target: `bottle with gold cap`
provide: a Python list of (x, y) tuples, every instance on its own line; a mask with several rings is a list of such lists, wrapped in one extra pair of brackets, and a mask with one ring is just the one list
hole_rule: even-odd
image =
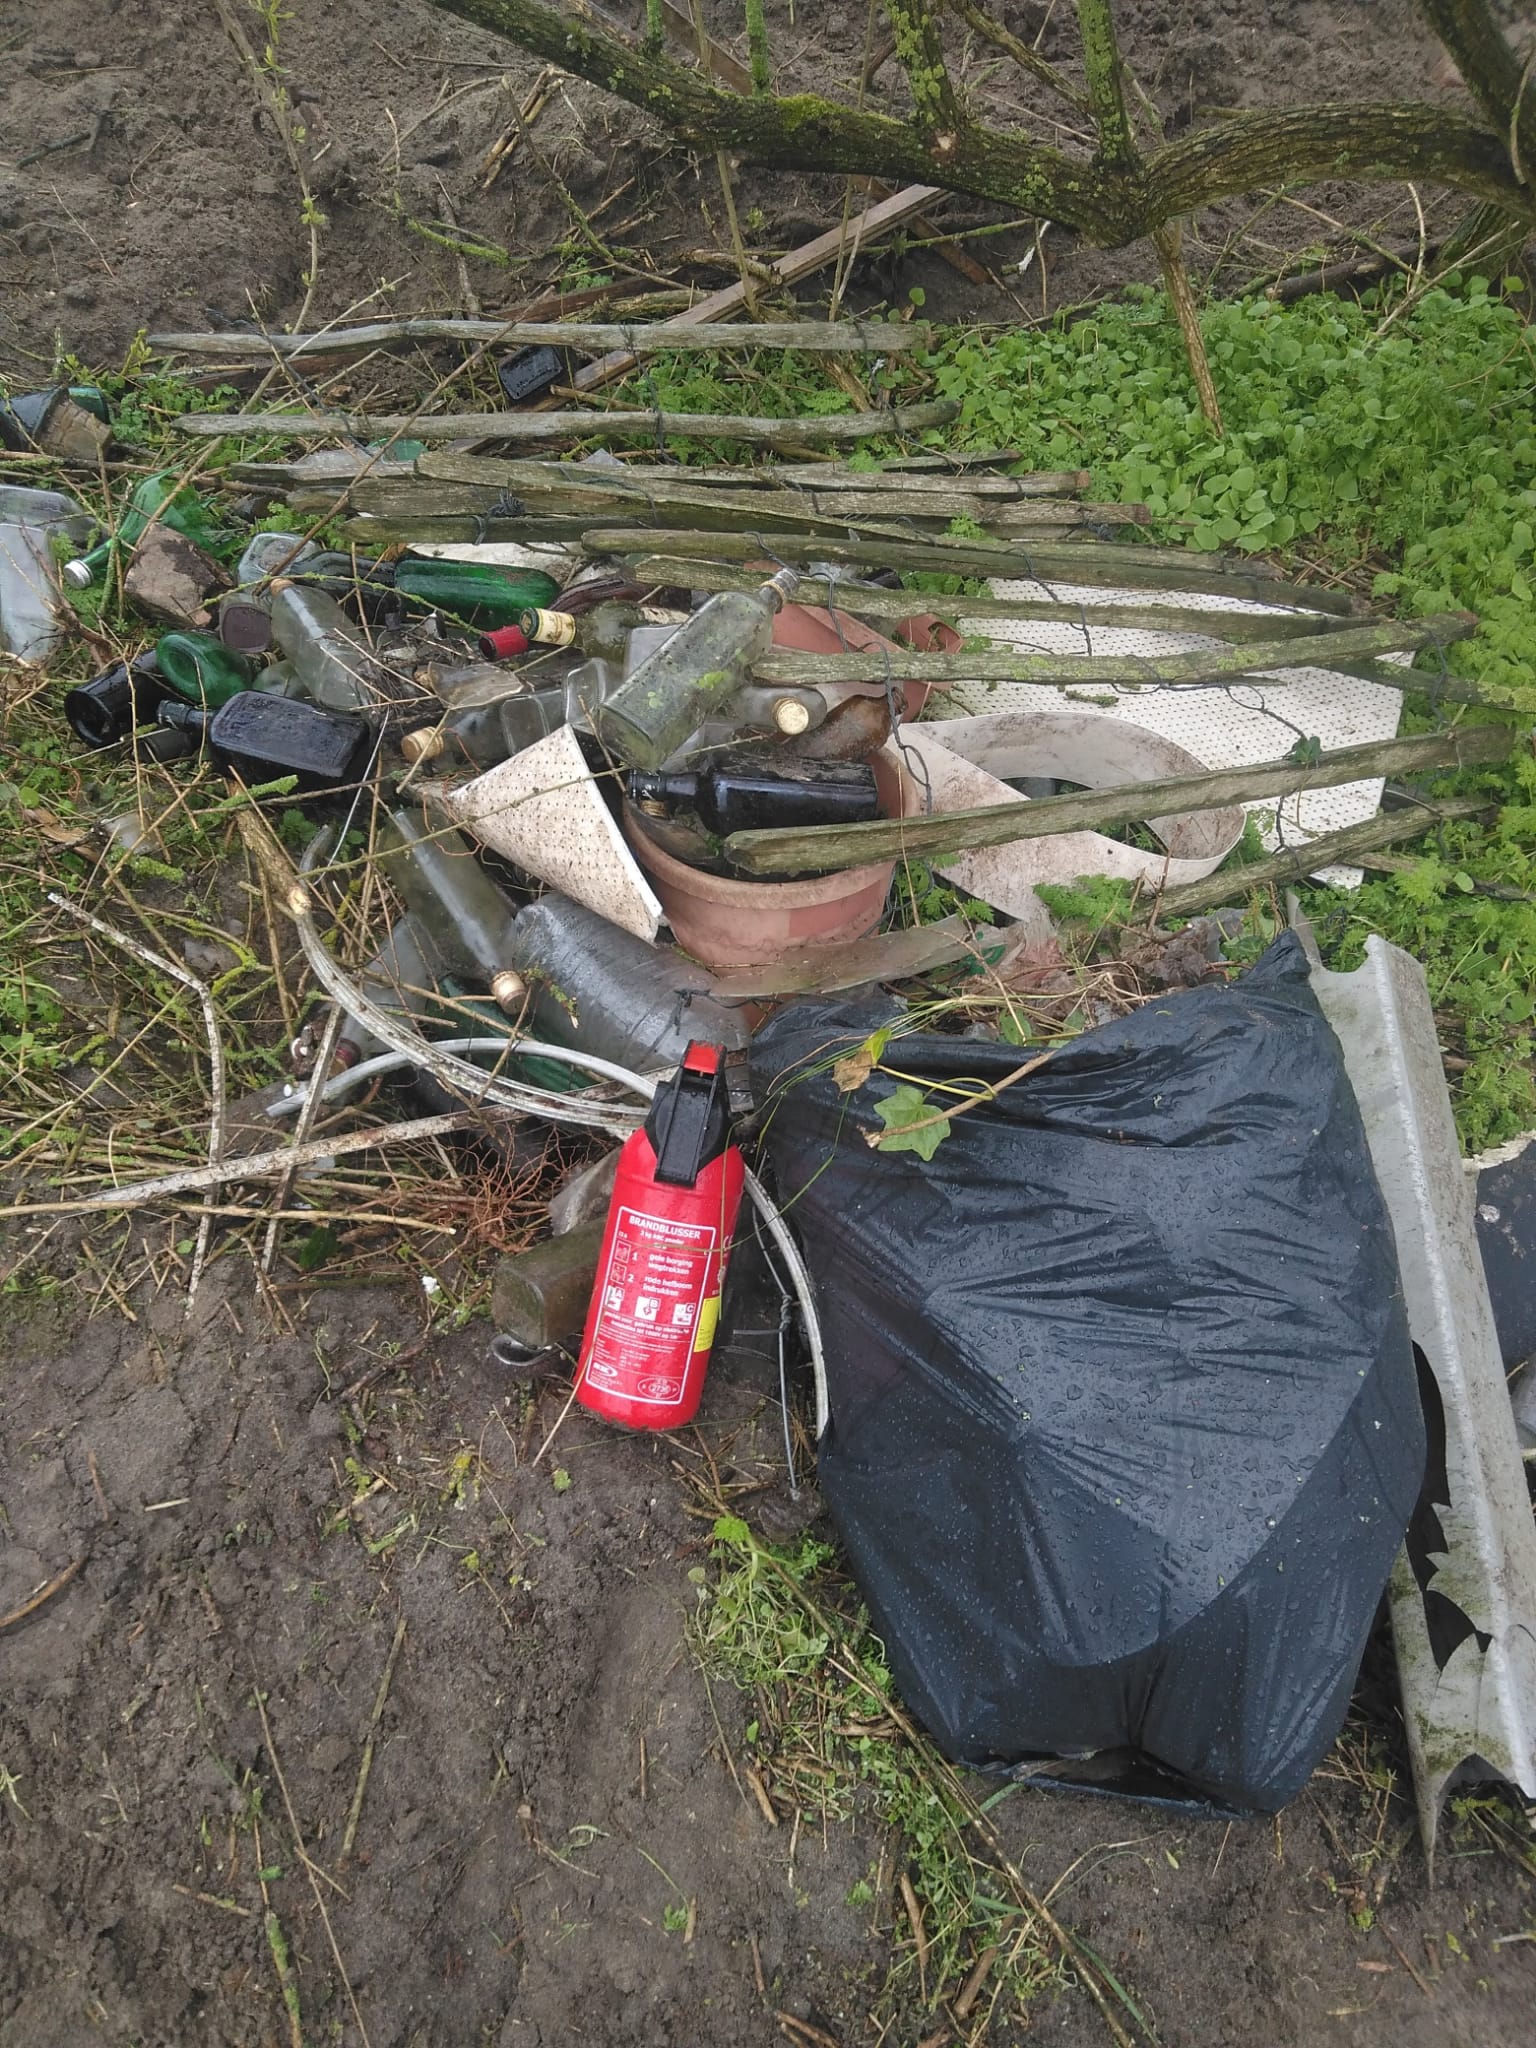
[(688, 621), (689, 613), (660, 607), (610, 600), (585, 613), (575, 614), (561, 610), (529, 607), (522, 613), (518, 623), (529, 642), (540, 647), (570, 649), (586, 655), (623, 664), (631, 632), (642, 625), (677, 629)]
[(453, 825), (434, 812), (396, 809), (384, 813), (379, 832), (380, 856), (386, 872), (451, 972), (487, 989), (503, 1011), (515, 1015), (521, 1011), (527, 994), (523, 977), (512, 968), (514, 907), (477, 861), (465, 840)]
[(399, 752), (411, 765), (430, 763), (441, 769), (466, 766), (491, 767), (538, 741), (565, 721), (565, 693), (563, 687), (538, 690), (513, 691), (491, 702), (449, 711), (438, 723), (406, 732), (398, 739)]

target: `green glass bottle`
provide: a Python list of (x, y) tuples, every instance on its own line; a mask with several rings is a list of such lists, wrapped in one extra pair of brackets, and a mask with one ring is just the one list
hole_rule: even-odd
[(167, 471), (143, 479), (135, 488), (112, 535), (85, 554), (64, 564), (62, 577), (75, 588), (86, 589), (104, 576), (117, 548), (134, 546), (154, 518), (202, 546), (216, 545), (220, 535), (210, 509), (188, 485), (179, 485), (176, 473)]
[(155, 646), (155, 657), (160, 679), (184, 702), (211, 712), (251, 685), (256, 675), (254, 664), (211, 634), (193, 631), (175, 631), (162, 636)]
[(394, 564), (394, 589), (412, 605), (443, 611), (466, 625), (494, 628), (517, 623), (525, 609), (546, 606), (558, 594), (559, 584), (544, 571), (472, 561), (405, 556)]

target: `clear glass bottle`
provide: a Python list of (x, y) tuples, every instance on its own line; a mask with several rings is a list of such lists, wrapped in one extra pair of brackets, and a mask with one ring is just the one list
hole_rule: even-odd
[(491, 767), (538, 741), (565, 722), (565, 692), (563, 686), (540, 690), (510, 691), (491, 702), (450, 711), (438, 723), (403, 734), (398, 742), (401, 754), (413, 765), (431, 762), (446, 770), (458, 766)]
[(380, 693), (375, 685), (374, 666), (358, 631), (337, 602), (323, 591), (280, 579), (273, 587), (271, 614), (273, 637), (297, 675), (306, 694), (322, 708), (344, 712), (366, 711), (378, 702)]
[(596, 736), (617, 758), (630, 767), (655, 770), (668, 763), (707, 719), (723, 712), (747, 681), (753, 664), (770, 647), (775, 617), (800, 580), (797, 571), (784, 568), (756, 590), (717, 593), (682, 625), (594, 713)]
[(63, 638), (57, 607), (59, 584), (51, 543), (55, 535), (66, 535), (71, 545), (80, 545), (88, 538), (94, 522), (75, 499), (60, 493), (0, 482), (0, 647), (27, 661), (42, 662)]
[(513, 906), (477, 861), (457, 828), (430, 811), (415, 812), (397, 808), (386, 813), (379, 829), (380, 856), (388, 876), (428, 934), (451, 972), (487, 988), (503, 1010), (516, 1015), (527, 993), (523, 979), (513, 968)]
[(524, 611), (518, 623), (531, 643), (552, 648), (572, 648), (586, 655), (623, 664), (632, 632), (642, 625), (674, 630), (688, 621), (689, 613), (612, 600), (577, 615), (557, 609), (531, 608)]
[(236, 584), (243, 594), (275, 576), (295, 576), (322, 554), (315, 542), (290, 533), (263, 532), (253, 535), (241, 555), (236, 568)]

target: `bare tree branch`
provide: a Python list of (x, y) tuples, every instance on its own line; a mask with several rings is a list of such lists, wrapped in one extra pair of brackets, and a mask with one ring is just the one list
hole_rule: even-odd
[(948, 8), (985, 41), (1012, 58), (1014, 62), (1085, 116), (1092, 118), (1093, 107), (1087, 96), (1076, 88), (1057, 68), (972, 0), (947, 0)]
[(1504, 136), (1455, 110), (1426, 104), (1331, 103), (1242, 114), (1164, 146), (1145, 158), (1142, 177), (1128, 177), (1105, 162), (1086, 163), (1020, 137), (962, 122), (941, 162), (914, 123), (845, 106), (814, 94), (745, 97), (716, 90), (694, 70), (662, 57), (647, 57), (621, 40), (538, 0), (433, 0), (431, 4), (505, 35), (522, 47), (648, 110), (685, 144), (708, 149), (728, 148), (769, 167), (882, 176), (908, 182), (930, 182), (1055, 220), (1103, 247), (1120, 247), (1208, 204), (1266, 185), (1331, 177), (1438, 182), (1531, 218), (1536, 205), (1512, 169)]

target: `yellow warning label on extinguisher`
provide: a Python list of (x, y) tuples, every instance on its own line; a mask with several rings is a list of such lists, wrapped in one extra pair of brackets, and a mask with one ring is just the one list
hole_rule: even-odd
[(706, 1350), (712, 1345), (719, 1319), (721, 1298), (718, 1294), (705, 1299), (700, 1307), (693, 1349), (697, 1351)]

